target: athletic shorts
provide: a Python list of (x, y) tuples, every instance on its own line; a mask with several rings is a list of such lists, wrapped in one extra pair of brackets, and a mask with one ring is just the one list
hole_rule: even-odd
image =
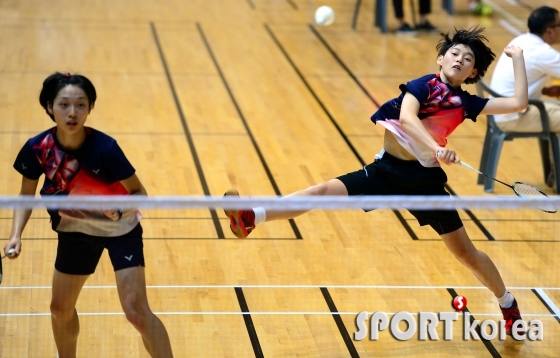
[[(444, 185), (447, 181), (447, 176), (441, 167), (424, 167), (417, 161), (401, 160), (385, 152), (383, 157), (355, 172), (349, 173), (338, 177), (346, 187), (350, 196), (361, 195), (434, 195), (449, 196), (449, 193), (445, 190)], [(462, 222), (456, 210), (408, 210), (415, 217), (421, 226), (429, 225), (440, 235), (452, 232), (462, 227)]]
[(107, 249), (115, 272), (130, 267), (145, 266), (144, 258), (142, 237), (143, 231), (139, 223), (134, 229), (125, 235), (114, 237), (101, 237), (93, 236), (81, 233), (72, 233), (58, 232), (58, 242), (57, 255), (55, 263), (55, 268), (60, 272), (73, 275), (88, 275), (93, 274), (104, 250)]

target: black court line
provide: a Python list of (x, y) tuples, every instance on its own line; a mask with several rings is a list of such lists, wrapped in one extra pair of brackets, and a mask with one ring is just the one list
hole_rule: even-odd
[(255, 10), (256, 8), (254, 4), (251, 0), (246, 0), (249, 5), (251, 8), (251, 9)]
[[(274, 34), (267, 24), (264, 24), (265, 28), (296, 73), (319, 105), (323, 110), (344, 141), (362, 166), (366, 166), (366, 163), (360, 155), (357, 150), (334, 118), (304, 77)], [(396, 210), (392, 210), (413, 240), (418, 240), (418, 237), (406, 221), (400, 212)]]
[[(281, 192), (256, 140), (237, 101), (234, 96), (232, 91), (221, 69), (200, 24), (198, 22), (196, 25), (202, 39), (213, 62), (236, 110), (240, 118), (247, 133), (263, 167), (270, 182), (276, 195), (280, 196)], [(297, 239), (303, 239), (298, 227), (293, 219), (288, 220)]]
[[(309, 27), (315, 35), (341, 66), (362, 90), (371, 101), (378, 107), (380, 107), (379, 103), (374, 98), (360, 82), (356, 76), (352, 72), (344, 63), (336, 53), (326, 41), (315, 28), (315, 27), (310, 24)], [(476, 217), (471, 211), (467, 209), (463, 209), (467, 214), (473, 221), (477, 226), (485, 235), (489, 240), (494, 241), (494, 237), (490, 233)], [(448, 184), (445, 184), (446, 189), (454, 196), (458, 196), (450, 187)]]
[(286, 0), (291, 6), (294, 10), (298, 10), (298, 7), (296, 3), (292, 0)]
[(560, 323), (560, 318), (557, 314), (548, 304), (544, 299), (535, 289), (531, 289), (532, 292), (538, 297), (541, 302), (547, 309), (551, 314), (553, 314), (555, 319)]
[(381, 106), (377, 100), (369, 93), (365, 87), (347, 66), (337, 54), (315, 28), (309, 23), (309, 27), (315, 35), (339, 64), (362, 90), (367, 97), (378, 107)]
[[(160, 43), (154, 23), (150, 22), (152, 32), (160, 57), (173, 97), (179, 116), (193, 159), (201, 184), (204, 194), (208, 196), (210, 193), (204, 174), (199, 157), (196, 150), (192, 136), (189, 130), (188, 125), (177, 94), (162, 48)], [(209, 209), (213, 220), (217, 235), (219, 239), (225, 239), (225, 236), (215, 209)]]
[[(482, 231), (489, 241), (495, 241), (495, 239), (493, 235), (489, 232), (482, 223), (470, 210), (466, 209), (462, 209), (471, 219), (474, 224)], [(446, 182), (445, 187), (449, 193), (450, 192), (453, 196), (458, 196), (451, 188)]]
[(264, 357), (260, 343), (252, 320), (246, 300), (241, 287), (234, 287), (235, 291), (241, 311), (244, 313), (243, 316), (248, 333), (256, 358)]
[[(480, 338), (480, 339), (487, 349), (491, 355), (492, 357), (497, 358), (502, 356), (499, 353), (493, 345), (491, 341), (487, 340), (482, 337), (480, 329), (480, 325), (477, 325), (475, 329), (476, 332)], [(452, 288), (447, 288), (448, 293), (449, 292), (453, 299), (458, 295), (454, 289)], [(475, 320), (473, 316), (471, 314), (470, 321), (471, 319), (471, 325), (474, 320)], [(463, 312), (467, 312), (470, 313), (470, 312), (466, 306)]]
[(358, 358), (360, 357), (348, 332), (337, 309), (331, 296), (327, 288), (325, 287), (320, 287), (320, 289), (326, 302), (333, 317), (341, 335), (352, 358)]

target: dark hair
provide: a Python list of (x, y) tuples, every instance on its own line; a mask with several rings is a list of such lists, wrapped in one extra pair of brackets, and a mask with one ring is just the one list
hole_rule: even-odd
[(61, 89), (69, 85), (74, 85), (79, 87), (83, 90), (87, 97), (90, 111), (93, 108), (96, 100), (96, 91), (94, 86), (90, 80), (84, 76), (76, 74), (73, 75), (69, 73), (65, 74), (58, 72), (56, 72), (45, 79), (43, 83), (43, 87), (39, 96), (40, 105), (46, 110), (46, 112), (54, 122), (54, 117), (48, 110), (48, 106), (53, 104), (54, 100)]
[(538, 35), (543, 35), (548, 27), (554, 26), (558, 14), (558, 10), (548, 6), (542, 6), (532, 11), (528, 19), (527, 23), (529, 30), (529, 32)]
[(474, 64), (474, 68), (477, 69), (477, 75), (473, 78), (467, 78), (465, 81), (466, 84), (470, 84), (478, 82), (484, 75), (490, 65), (496, 56), (493, 52), (484, 42), (489, 40), (481, 33), (484, 29), (483, 27), (475, 26), (467, 30), (462, 29), (458, 30), (455, 27), (455, 33), (451, 39), (450, 33), (445, 34), (441, 33), (442, 38), (435, 47), (438, 51), (438, 56), (444, 56), (448, 50), (457, 45), (460, 44), (467, 46), (473, 51), (475, 59)]

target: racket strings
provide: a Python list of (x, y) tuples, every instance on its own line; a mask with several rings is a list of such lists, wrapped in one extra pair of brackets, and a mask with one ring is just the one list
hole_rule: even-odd
[(526, 197), (537, 197), (544, 196), (548, 196), (538, 189), (530, 185), (523, 183), (516, 182), (518, 183), (514, 183), (513, 187), (515, 191), (519, 196)]
[[(517, 182), (513, 184), (513, 189), (516, 194), (521, 197), (531, 198), (538, 197), (549, 197), (545, 193), (534, 187), (528, 184)], [(559, 209), (553, 204), (540, 203), (537, 208), (543, 211), (552, 213), (557, 211)]]

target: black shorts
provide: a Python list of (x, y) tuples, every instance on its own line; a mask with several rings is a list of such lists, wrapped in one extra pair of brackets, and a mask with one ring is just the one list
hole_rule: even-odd
[[(361, 170), (343, 175), (337, 178), (343, 182), (347, 189), (350, 196), (361, 195), (435, 195), (449, 196), (449, 193), (445, 190), (444, 185), (447, 181), (447, 177), (444, 171), (439, 167), (426, 168), (417, 161), (402, 160), (384, 152), (382, 159), (377, 159), (374, 163), (367, 165)], [(421, 226), (429, 225), (440, 235), (452, 232), (462, 227), (462, 222), (456, 210), (408, 210), (415, 217)]]
[(134, 229), (125, 235), (114, 237), (101, 237), (93, 236), (81, 233), (70, 233), (58, 232), (58, 242), (57, 255), (55, 263), (55, 268), (60, 272), (73, 275), (89, 275), (95, 272), (96, 267), (105, 248), (108, 250), (113, 267), (115, 271), (131, 267), (145, 266), (143, 250), (142, 234), (143, 230), (139, 223)]

